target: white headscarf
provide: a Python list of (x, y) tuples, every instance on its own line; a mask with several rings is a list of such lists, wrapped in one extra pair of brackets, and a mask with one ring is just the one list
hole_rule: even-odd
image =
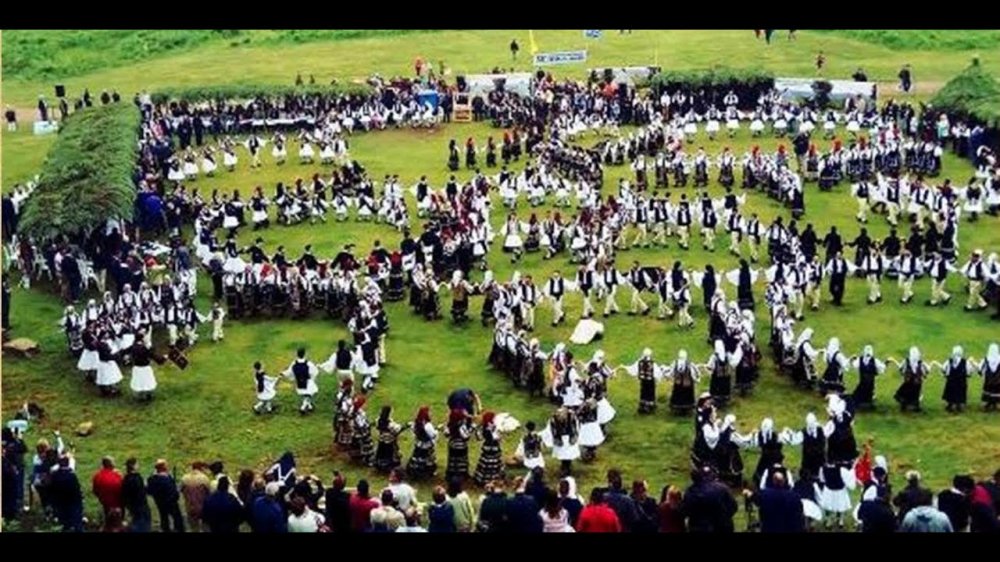
[(991, 343), (988, 350), (986, 361), (990, 369), (996, 369), (1000, 363), (1000, 346), (996, 343)]
[(826, 357), (828, 361), (831, 360), (834, 355), (835, 354), (840, 351), (840, 340), (835, 337), (829, 339), (828, 345), (826, 349)]
[(642, 354), (643, 358), (647, 358), (647, 359), (652, 357), (652, 350), (648, 347), (644, 349)]
[(678, 352), (678, 356), (677, 363), (679, 366), (683, 367), (687, 365), (688, 355), (686, 351), (682, 349)]
[(912, 346), (909, 351), (908, 360), (913, 366), (920, 362), (921, 358), (921, 354), (919, 350), (916, 346)]
[(716, 339), (714, 343), (714, 355), (720, 359), (725, 359), (726, 352), (724, 342), (720, 339)]
[(456, 284), (462, 280), (463, 276), (462, 272), (460, 269), (456, 269), (453, 273), (452, 280), (452, 284)]
[(807, 414), (806, 419), (806, 430), (810, 436), (815, 436), (818, 428), (818, 421), (814, 413), (811, 412)]
[(761, 421), (760, 430), (761, 434), (766, 437), (770, 437), (773, 431), (774, 423), (772, 418), (766, 418)]
[(874, 355), (873, 346), (871, 345), (866, 345), (864, 348), (863, 353), (864, 357), (869, 358), (873, 357)]
[(727, 414), (724, 419), (722, 424), (721, 429), (725, 429), (733, 426), (736, 420), (735, 415), (731, 414)]
[(492, 282), (494, 278), (494, 274), (493, 274), (492, 270), (488, 270), (484, 273), (484, 277), (483, 284), (488, 284)]
[(801, 346), (805, 342), (810, 341), (813, 333), (813, 328), (805, 328), (801, 333), (799, 337), (796, 342), (796, 347)]
[(605, 354), (603, 350), (596, 350), (592, 358), (592, 362), (596, 363), (599, 365), (603, 365)]
[(964, 351), (961, 346), (957, 345), (953, 347), (951, 361), (952, 365), (957, 365), (961, 360), (963, 356)]

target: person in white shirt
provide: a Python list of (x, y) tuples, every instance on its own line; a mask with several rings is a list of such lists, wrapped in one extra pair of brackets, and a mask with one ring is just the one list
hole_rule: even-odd
[(389, 479), (389, 484), (386, 489), (392, 492), (396, 507), (405, 514), (413, 507), (418, 505), (416, 494), (416, 490), (409, 484), (404, 481), (405, 471), (401, 468), (396, 468), (391, 473)]
[[(325, 527), (325, 518), (322, 514), (312, 511), (307, 504), (304, 498), (300, 496), (296, 496), (291, 501), (289, 506), (288, 527), (288, 532), (293, 533), (315, 533), (320, 531), (321, 527)], [(272, 486), (277, 487), (277, 482), (268, 483), (268, 489)]]

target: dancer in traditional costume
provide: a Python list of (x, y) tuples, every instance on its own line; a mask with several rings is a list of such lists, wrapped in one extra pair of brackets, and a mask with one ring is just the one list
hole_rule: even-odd
[(474, 475), (474, 479), (481, 487), (491, 481), (504, 479), (504, 463), (502, 458), (501, 439), (501, 434), (495, 422), (495, 415), (492, 411), (483, 412), (480, 433), (483, 440), (480, 456)]
[(542, 448), (543, 444), (541, 436), (536, 431), (536, 424), (532, 421), (528, 421), (525, 425), (525, 434), (519, 442), (517, 449), (515, 453), (515, 458), (520, 460), (524, 467), (529, 470), (534, 470), (537, 466), (544, 469), (545, 463)]
[(560, 407), (553, 415), (548, 425), (541, 435), (546, 446), (552, 449), (554, 457), (560, 461), (560, 472), (562, 477), (570, 476), (572, 471), (572, 461), (579, 459), (581, 455), (580, 446), (578, 442), (580, 431), (578, 417), (568, 407)]
[(371, 432), (371, 426), (364, 408), (366, 401), (365, 395), (354, 396), (353, 406), (352, 435), (352, 441), (350, 449), (350, 456), (353, 461), (358, 462), (366, 466), (372, 466), (374, 462), (375, 452), (375, 447), (373, 443)]
[(259, 361), (258, 361), (253, 364), (254, 370), (254, 379), (257, 401), (253, 407), (254, 414), (269, 413), (274, 412), (275, 408), (273, 401), (276, 395), (276, 387), (279, 379), (268, 375)]
[(381, 473), (388, 473), (401, 465), (401, 457), (398, 443), (400, 434), (405, 430), (412, 427), (412, 423), (402, 425), (392, 420), (392, 407), (387, 405), (382, 407), (375, 427), (378, 432), (378, 442), (375, 453), (374, 467)]
[(306, 414), (314, 410), (313, 398), (318, 391), (318, 388), (315, 381), (319, 371), (317, 366), (306, 358), (306, 352), (305, 348), (299, 348), (297, 352), (297, 357), (283, 373), (284, 376), (295, 380), (297, 392), (302, 400), (299, 410), (302, 415)]
[(978, 371), (984, 377), (982, 393), (982, 400), (986, 410), (996, 410), (999, 403), (1000, 405), (1000, 346), (996, 343), (991, 343), (985, 358), (981, 362)]
[(875, 403), (875, 378), (885, 372), (885, 363), (874, 356), (873, 346), (866, 344), (860, 357), (856, 357), (851, 360), (852, 366), (857, 370), (859, 378), (858, 383), (852, 392), (851, 397), (854, 407), (873, 407)]
[(951, 357), (945, 363), (932, 362), (933, 365), (939, 367), (945, 377), (945, 384), (942, 399), (947, 404), (946, 410), (950, 412), (959, 412), (966, 406), (968, 394), (968, 378), (973, 374), (969, 364), (971, 362), (963, 356), (963, 350), (961, 346), (954, 346)]
[(435, 443), (438, 434), (431, 421), (429, 406), (421, 406), (413, 423), (413, 429), (415, 438), (413, 451), (406, 467), (408, 477), (415, 479), (422, 479), (432, 477), (437, 469), (435, 450)]
[(143, 401), (150, 401), (153, 397), (153, 392), (157, 386), (157, 382), (151, 364), (153, 360), (162, 365), (167, 359), (159, 354), (145, 343), (146, 335), (145, 331), (140, 331), (130, 350), (132, 365), (130, 387), (139, 399)]
[(894, 396), (900, 407), (901, 411), (911, 408), (917, 411), (921, 410), (921, 402), (922, 384), (929, 371), (927, 365), (923, 362), (919, 349), (915, 346), (910, 348), (907, 358), (900, 362), (892, 358), (888, 360), (897, 365), (903, 378), (903, 382), (897, 390)]
[(672, 388), (670, 398), (670, 407), (672, 412), (676, 414), (686, 414), (695, 408), (695, 387), (699, 379), (699, 367), (688, 360), (688, 352), (682, 349), (678, 353), (677, 359), (667, 366), (664, 375), (672, 379)]
[(666, 368), (655, 363), (652, 356), (651, 348), (645, 348), (640, 359), (633, 364), (623, 367), (630, 376), (638, 377), (640, 388), (638, 414), (646, 414), (654, 412), (656, 408), (656, 380), (663, 378)]
[(469, 478), (469, 463), (468, 444), (475, 431), (471, 416), (462, 409), (452, 409), (449, 415), (449, 419), (444, 432), (448, 440), (448, 462), (445, 476), (447, 480), (459, 479), (463, 480)]

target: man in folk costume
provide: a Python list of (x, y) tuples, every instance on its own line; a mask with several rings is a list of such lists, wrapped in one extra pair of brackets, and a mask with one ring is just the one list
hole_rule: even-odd
[(451, 313), (454, 322), (459, 323), (466, 321), (468, 318), (469, 295), (473, 291), (473, 287), (463, 278), (463, 274), (461, 270), (454, 270), (450, 286), (452, 294), (452, 304)]
[(417, 479), (432, 477), (437, 469), (435, 450), (435, 442), (438, 435), (437, 431), (431, 422), (429, 406), (422, 406), (419, 410), (413, 423), (414, 438), (414, 448), (406, 467), (407, 474), (410, 478)]
[(641, 293), (649, 288), (651, 285), (649, 277), (637, 261), (633, 265), (628, 274), (628, 281), (632, 288), (632, 295), (629, 315), (635, 315), (641, 311), (641, 315), (647, 315), (651, 308), (646, 304), (642, 298)]
[(130, 349), (130, 354), (132, 361), (132, 368), (130, 386), (133, 391), (140, 400), (145, 401), (152, 400), (153, 392), (158, 385), (152, 369), (151, 362), (155, 361), (160, 364), (164, 363), (166, 359), (146, 344), (145, 332), (140, 331)]
[(689, 312), (689, 307), (691, 302), (690, 285), (688, 274), (684, 271), (680, 262), (676, 261), (672, 269), (669, 274), (669, 278), (673, 308), (671, 316), (677, 314), (679, 326), (683, 328), (693, 327), (694, 321)]
[(911, 408), (920, 411), (921, 394), (923, 381), (929, 373), (927, 365), (922, 361), (921, 354), (918, 348), (914, 346), (909, 349), (908, 357), (901, 362), (889, 357), (889, 361), (897, 365), (903, 378), (903, 382), (897, 390), (894, 397), (899, 404), (901, 411)]
[(596, 449), (605, 441), (605, 435), (598, 420), (598, 405), (596, 400), (592, 397), (586, 399), (581, 406), (577, 414), (579, 419), (580, 425), (578, 442), (582, 450), (582, 459), (586, 462), (590, 462), (596, 459)]
[[(806, 264), (806, 288), (805, 295), (809, 300), (809, 306), (810, 310), (819, 310), (819, 304), (823, 297), (823, 277), (826, 272), (823, 267), (823, 263), (820, 261), (819, 254), (815, 254), (810, 263)], [(800, 313), (797, 318), (799, 320), (803, 319)]]
[(763, 477), (766, 471), (770, 471), (774, 466), (782, 463), (784, 459), (782, 448), (782, 441), (779, 435), (774, 429), (774, 421), (770, 418), (765, 418), (761, 423), (759, 431), (753, 433), (746, 441), (744, 446), (748, 448), (755, 448), (760, 450), (760, 456), (753, 475), (753, 480), (755, 488), (761, 488), (764, 481)]
[(1000, 346), (996, 343), (990, 343), (986, 356), (979, 365), (978, 371), (984, 378), (982, 393), (981, 397), (986, 410), (996, 410), (999, 403), (1000, 405)]
[(572, 472), (572, 461), (579, 459), (581, 455), (579, 442), (580, 426), (578, 418), (569, 408), (560, 407), (552, 416), (546, 428), (541, 435), (544, 444), (551, 449), (555, 458), (560, 461), (560, 477), (570, 476)]
[(858, 372), (859, 380), (851, 395), (851, 399), (854, 407), (873, 407), (875, 402), (875, 378), (885, 372), (885, 363), (874, 356), (872, 345), (866, 345), (861, 356), (852, 359), (851, 364)]
[(844, 530), (844, 515), (851, 511), (851, 501), (849, 491), (854, 490), (856, 486), (856, 480), (853, 468), (844, 466), (829, 460), (818, 473), (821, 486), (819, 497), (819, 504), (826, 517), (825, 528), (830, 529), (833, 525), (833, 521), (836, 520), (838, 530)]
[(468, 443), (474, 433), (474, 429), (471, 416), (462, 410), (453, 409), (450, 413), (448, 422), (445, 428), (445, 435), (448, 440), (448, 461), (446, 473), (446, 479), (460, 478), (465, 480), (469, 475)]
[(867, 223), (867, 215), (870, 208), (871, 187), (867, 181), (863, 179), (852, 186), (852, 195), (856, 200), (858, 204), (858, 212), (856, 216), (857, 221), (861, 223)]
[(565, 320), (565, 313), (563, 310), (563, 297), (567, 289), (567, 283), (562, 277), (560, 273), (556, 270), (546, 284), (545, 295), (552, 302), (553, 316), (552, 326), (556, 326)]
[(528, 332), (533, 332), (535, 324), (535, 310), (539, 300), (539, 292), (530, 275), (525, 275), (516, 286), (517, 289), (520, 293), (520, 304), (522, 324)]
[(272, 404), (276, 394), (276, 388), (279, 378), (268, 376), (261, 363), (258, 361), (253, 364), (254, 370), (254, 379), (257, 401), (253, 407), (254, 414), (271, 413), (277, 408)]
[(745, 225), (744, 230), (749, 249), (750, 261), (755, 264), (759, 259), (759, 249), (762, 237), (763, 230), (758, 217), (756, 213), (753, 213)]
[(593, 267), (588, 265), (581, 265), (577, 272), (575, 282), (570, 286), (575, 290), (580, 292), (582, 296), (583, 304), (581, 319), (588, 319), (592, 317), (594, 313), (594, 308), (591, 301), (591, 292), (596, 288), (595, 277), (595, 272)]
[(601, 272), (600, 283), (599, 287), (605, 301), (603, 315), (606, 319), (612, 314), (617, 314), (619, 311), (619, 306), (617, 302), (616, 295), (618, 286), (626, 281), (613, 263), (605, 263)]
[(825, 268), (825, 272), (829, 275), (830, 281), (829, 286), (831, 294), (833, 298), (832, 302), (836, 306), (842, 306), (846, 283), (847, 276), (856, 270), (856, 266), (844, 258), (841, 252), (838, 251), (834, 257), (828, 262)]
[(869, 293), (867, 303), (871, 305), (881, 301), (882, 297), (880, 285), (882, 276), (885, 270), (885, 261), (878, 247), (874, 246), (868, 250), (867, 255), (863, 256), (860, 265), (860, 269), (866, 277), (867, 282), (869, 289)]
[(213, 343), (224, 339), (224, 333), (223, 326), (226, 312), (219, 302), (215, 302), (212, 308), (210, 315), (213, 327), (212, 338)]
[(832, 393), (841, 394), (845, 392), (844, 377), (845, 372), (850, 368), (850, 361), (842, 352), (840, 346), (840, 340), (834, 337), (829, 340), (826, 350), (823, 350), (825, 360), (827, 365), (819, 384), (820, 392), (824, 395)]
[(728, 250), (731, 254), (737, 257), (741, 257), (740, 249), (740, 245), (745, 227), (745, 222), (738, 210), (734, 209), (728, 214), (726, 220), (726, 230), (730, 236), (730, 244)]
[(360, 395), (354, 397), (353, 403), (352, 430), (352, 440), (350, 448), (350, 456), (353, 461), (359, 462), (365, 466), (372, 466), (374, 462), (375, 450), (371, 433), (371, 426), (364, 408), (366, 401), (364, 396)]
[(946, 410), (950, 412), (959, 412), (966, 406), (968, 394), (968, 378), (973, 374), (970, 365), (971, 360), (963, 357), (963, 350), (961, 346), (954, 346), (951, 357), (945, 363), (932, 362), (932, 364), (938, 366), (945, 377), (945, 384), (942, 399), (947, 404)]
[(948, 273), (958, 271), (938, 253), (934, 252), (925, 264), (925, 268), (931, 280), (931, 298), (925, 303), (929, 306), (936, 306), (940, 303), (946, 305), (950, 302), (952, 296), (944, 290), (947, 282)]
[(650, 221), (648, 205), (644, 196), (640, 196), (636, 201), (635, 205), (634, 216), (635, 227), (637, 232), (630, 246), (632, 248), (639, 246), (645, 248), (649, 248), (649, 242), (647, 237), (648, 231), (648, 225)]
[(335, 372), (340, 382), (348, 379), (353, 381), (354, 373), (353, 374), (354, 357), (345, 340), (339, 340), (337, 350), (333, 352), (327, 361), (318, 366), (326, 373), (331, 373)]
[(640, 389), (638, 409), (638, 414), (646, 414), (654, 412), (656, 408), (656, 383), (657, 379), (663, 378), (665, 368), (655, 363), (652, 356), (651, 348), (645, 348), (640, 359), (634, 363), (623, 367), (628, 374), (638, 378)]
[(318, 371), (318, 367), (306, 358), (306, 352), (305, 348), (299, 348), (297, 352), (297, 357), (283, 373), (284, 376), (295, 380), (298, 395), (302, 398), (302, 400), (299, 410), (303, 415), (314, 410), (313, 397), (319, 391), (315, 381)]
[(907, 305), (912, 299), (914, 295), (912, 288), (915, 277), (921, 272), (921, 266), (919, 261), (908, 248), (902, 248), (898, 261), (897, 271), (898, 273), (897, 283), (901, 292), (900, 302)]
[(987, 302), (983, 299), (982, 290), (987, 279), (987, 270), (982, 258), (982, 250), (976, 249), (969, 261), (961, 268), (961, 272), (968, 280), (968, 289), (969, 293), (967, 303), (965, 307), (965, 311), (982, 310), (988, 307)]
[(703, 248), (711, 252), (715, 252), (715, 234), (718, 223), (718, 216), (715, 211), (713, 203), (706, 193), (703, 193), (700, 218), (702, 240)]
[(679, 246), (685, 250), (689, 249), (690, 228), (692, 223), (692, 218), (690, 204), (687, 199), (686, 194), (682, 194), (676, 213), (675, 219), (677, 226), (677, 230), (679, 238)]
[(605, 355), (603, 350), (597, 350), (587, 368), (588, 377), (584, 386), (585, 397), (594, 399), (598, 405), (598, 422), (603, 429), (615, 417), (616, 412), (607, 398), (607, 381), (614, 375), (614, 371), (605, 363)]
[(525, 425), (525, 434), (519, 442), (514, 456), (521, 462), (524, 467), (530, 471), (538, 467), (545, 469), (545, 463), (542, 448), (543, 444), (541, 436), (536, 431), (536, 424), (532, 421), (528, 421)]
[(113, 336), (107, 329), (99, 331), (97, 338), (99, 343), (97, 344), (98, 360), (96, 382), (103, 396), (117, 395), (119, 393), (117, 385), (123, 378), (122, 374), (116, 360), (118, 353), (112, 340)]

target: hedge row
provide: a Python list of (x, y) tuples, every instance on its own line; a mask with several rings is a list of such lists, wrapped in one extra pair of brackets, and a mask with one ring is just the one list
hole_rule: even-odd
[(109, 218), (132, 219), (136, 194), (132, 175), (139, 155), (137, 141), (141, 115), (133, 104), (124, 102), (89, 108), (75, 112), (67, 118), (42, 167), (38, 187), (26, 203), (20, 228), (29, 235), (46, 238), (62, 234), (72, 236), (89, 231), (106, 223)]
[(233, 84), (229, 85), (165, 88), (151, 94), (151, 99), (155, 105), (172, 101), (194, 103), (208, 101), (243, 100), (261, 97), (268, 98), (277, 98), (293, 95), (304, 95), (308, 96), (321, 95), (329, 96), (351, 94), (366, 94), (372, 91), (371, 85), (363, 84), (352, 84), (327, 85), (315, 84), (297, 86), (287, 85)]
[(974, 59), (971, 65), (950, 81), (936, 93), (931, 102), (935, 109), (962, 116), (972, 118), (995, 128), (1000, 128), (1000, 84), (990, 75), (982, 69), (978, 59)]
[(718, 67), (706, 70), (684, 70), (662, 71), (651, 78), (651, 85), (657, 93), (665, 89), (671, 93), (681, 88), (694, 92), (704, 90), (709, 99), (716, 98), (719, 102), (730, 91), (734, 91), (740, 99), (740, 105), (746, 107), (754, 106), (759, 95), (774, 88), (775, 77), (772, 72), (759, 69), (733, 69)]

